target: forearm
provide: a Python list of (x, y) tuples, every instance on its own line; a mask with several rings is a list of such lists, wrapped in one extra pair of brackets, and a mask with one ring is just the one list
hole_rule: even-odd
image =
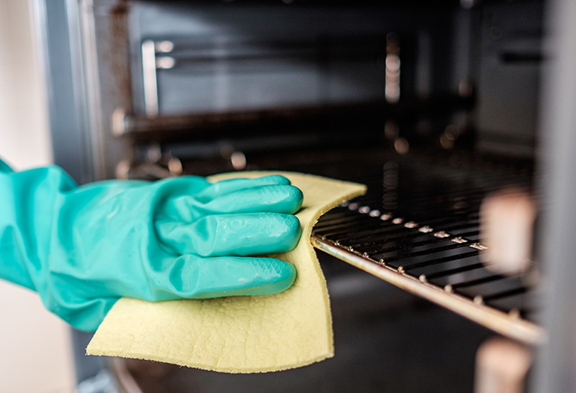
[(0, 199), (2, 206), (0, 213), (0, 277), (33, 290), (39, 290), (37, 282), (42, 281), (37, 279), (44, 271), (45, 256), (49, 254), (50, 240), (53, 224), (57, 219), (58, 212), (64, 200), (64, 193), (77, 187), (73, 180), (59, 168), (55, 167), (40, 168), (16, 173), (9, 168), (6, 164), (0, 161)]

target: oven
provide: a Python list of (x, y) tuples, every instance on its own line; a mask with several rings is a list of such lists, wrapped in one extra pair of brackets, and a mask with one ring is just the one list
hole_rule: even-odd
[[(54, 159), (80, 183), (113, 178), (157, 179), (188, 174), (204, 176), (238, 170), (282, 170), (304, 172), (367, 184), (369, 193), (339, 206), (319, 220), (310, 240), (317, 250), (328, 284), (334, 320), (336, 358), (299, 369), (267, 374), (229, 375), (134, 360), (88, 358), (82, 353), (89, 336), (74, 331), (78, 381), (113, 373), (118, 390), (129, 392), (309, 392), (408, 392), (569, 391), (575, 351), (571, 350), (570, 257), (570, 214), (555, 213), (559, 207), (570, 213), (570, 183), (569, 162), (571, 111), (563, 104), (570, 101), (570, 34), (561, 17), (569, 2), (444, 0), (436, 2), (287, 0), (272, 2), (240, 0), (206, 1), (34, 0), (35, 17), (49, 100)], [(538, 200), (545, 214), (536, 227), (535, 260), (523, 274), (505, 275), (486, 268), (480, 258), (486, 247), (481, 236), (479, 211), (486, 194), (509, 187), (526, 190)], [(481, 380), (510, 377), (493, 359), (517, 354), (525, 363), (511, 390), (487, 390)], [(546, 67), (557, 67), (558, 71), (545, 73)]]

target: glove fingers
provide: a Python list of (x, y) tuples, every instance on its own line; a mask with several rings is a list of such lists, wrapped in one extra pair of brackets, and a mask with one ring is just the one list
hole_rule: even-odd
[(191, 255), (184, 255), (175, 259), (169, 271), (157, 272), (153, 282), (156, 286), (153, 293), (154, 299), (148, 299), (157, 301), (184, 298), (202, 299), (229, 296), (268, 295), (284, 291), (291, 286), (295, 279), (296, 273), (294, 266), (289, 263), (274, 258), (232, 257), (201, 258)]
[(300, 209), (303, 199), (303, 193), (297, 188), (290, 185), (281, 185), (277, 186), (271, 186), (255, 187), (224, 195), (215, 199), (202, 207), (203, 211), (214, 214), (235, 213), (264, 212), (270, 212), (290, 214), (296, 213)]
[(297, 212), (302, 205), (303, 195), (299, 189), (290, 185), (269, 185), (260, 187), (254, 187), (226, 194), (206, 203), (199, 201), (196, 196), (184, 196), (171, 199), (166, 202), (156, 216), (157, 221), (172, 221), (193, 222), (204, 216), (219, 214), (244, 213), (266, 212), (291, 214)]
[(277, 253), (289, 251), (295, 247), (300, 237), (301, 231), (298, 219), (293, 215), (274, 213), (249, 213), (245, 214), (214, 215), (205, 217), (191, 224), (187, 224), (171, 222), (157, 224), (156, 229), (162, 241), (169, 246), (178, 254), (194, 254), (206, 257), (211, 256), (236, 255), (241, 256)]
[(194, 211), (188, 209), (184, 209), (173, 202), (190, 198), (190, 195), (195, 195), (212, 185), (204, 177), (190, 176), (183, 176), (185, 177), (169, 178), (155, 182), (152, 186), (158, 188), (154, 195), (154, 213), (155, 219), (170, 220), (177, 220), (184, 219), (190, 221), (194, 220)]
[(251, 179), (244, 179), (246, 178), (225, 180), (217, 182), (208, 187), (196, 195), (196, 199), (204, 203), (206, 203), (218, 197), (234, 192), (254, 187), (260, 187), (270, 185), (290, 185), (290, 181), (286, 177), (278, 175), (272, 175)]
[(196, 176), (183, 176), (181, 177), (169, 178), (158, 181), (152, 184), (158, 189), (158, 191), (155, 196), (161, 199), (168, 198), (172, 198), (180, 196), (195, 195), (212, 186), (205, 178)]

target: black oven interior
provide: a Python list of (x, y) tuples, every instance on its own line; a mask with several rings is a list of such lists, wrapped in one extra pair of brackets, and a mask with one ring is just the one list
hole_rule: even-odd
[[(458, 280), (457, 292), (474, 300), (479, 285), (507, 284), (486, 290), (484, 301), (499, 310), (516, 312), (523, 318), (532, 319), (539, 304), (528, 284), (484, 274), (474, 250), (440, 238), (423, 238), (427, 224), (473, 243), (478, 242), (478, 206), (484, 195), (503, 186), (516, 185), (539, 192), (535, 185), (539, 88), (542, 62), (544, 4), (540, 1), (477, 1), (399, 2), (286, 0), (275, 2), (245, 1), (123, 1), (119, 0), (37, 1), (37, 21), (44, 27), (41, 45), (45, 59), (55, 161), (81, 182), (117, 177), (153, 180), (183, 174), (202, 176), (236, 170), (292, 170), (369, 184), (369, 195), (338, 208), (319, 223), (316, 235), (389, 261), (395, 269), (406, 267), (443, 287)], [(347, 392), (351, 391), (462, 392), (474, 390), (474, 359), (477, 347), (495, 332), (396, 288), (319, 251), (331, 295), (334, 318), (336, 358), (302, 369), (263, 375), (226, 375), (134, 361), (125, 364), (142, 392), (289, 391)], [(78, 380), (92, 377), (103, 363), (83, 356), (83, 342), (88, 338), (75, 332)], [(375, 211), (400, 220), (402, 231), (369, 220)], [(393, 238), (380, 245), (381, 234), (391, 232)]]
[(126, 65), (131, 84), (124, 93), (130, 97), (130, 107), (118, 106), (114, 132), (132, 141), (135, 165), (161, 156), (174, 157), (183, 162), (187, 173), (202, 174), (227, 170), (266, 168), (271, 164), (257, 164), (265, 156), (287, 153), (278, 167), (286, 168), (291, 157), (302, 151), (319, 150), (307, 156), (314, 157), (338, 148), (363, 150), (376, 146), (392, 148), (401, 154), (420, 148), (450, 152), (456, 149), (528, 157), (534, 153), (542, 24), (542, 4), (538, 2), (487, 5), (479, 9), (464, 9), (462, 5), (445, 2), (429, 6), (414, 4), (373, 5), (369, 3), (330, 5), (319, 3), (260, 5), (256, 3), (221, 4), (133, 3), (127, 16), (130, 62)]

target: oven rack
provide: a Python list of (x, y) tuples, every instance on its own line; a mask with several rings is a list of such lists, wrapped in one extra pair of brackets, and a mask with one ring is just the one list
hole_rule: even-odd
[(537, 275), (535, 267), (522, 275), (508, 276), (495, 273), (482, 264), (479, 253), (487, 248), (481, 241), (479, 231), (479, 207), (484, 196), (490, 192), (508, 186), (531, 189), (532, 171), (485, 164), (464, 165), (415, 160), (396, 159), (385, 163), (378, 175), (379, 180), (370, 183), (368, 194), (343, 203), (320, 218), (312, 233), (311, 242), (314, 247), (396, 286), (451, 310), (500, 334), (530, 345), (540, 344), (546, 341), (546, 331), (529, 319), (538, 308)]
[[(335, 257), (402, 289), (444, 307), (507, 337), (532, 345), (543, 344), (546, 340), (546, 333), (543, 328), (521, 317), (518, 309), (512, 309), (507, 313), (485, 304), (482, 297), (476, 296), (472, 299), (454, 292), (449, 284), (443, 287), (428, 282), (426, 276), (422, 275), (418, 277), (406, 272), (402, 267), (395, 268), (382, 261), (378, 261), (352, 251), (347, 250), (345, 246), (335, 244), (331, 241), (312, 236), (311, 243), (317, 249)], [(505, 294), (495, 294), (500, 296)]]

